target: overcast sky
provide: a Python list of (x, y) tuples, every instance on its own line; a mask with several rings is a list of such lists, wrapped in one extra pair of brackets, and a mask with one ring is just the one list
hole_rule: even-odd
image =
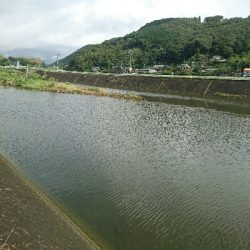
[(0, 29), (1, 33), (0, 44), (0, 51), (10, 50), (16, 48), (28, 48), (45, 47), (51, 45), (58, 45), (78, 47), (91, 43), (98, 43), (110, 38), (124, 35), (138, 29), (143, 25), (148, 22), (158, 19), (170, 17), (202, 17), (215, 15), (219, 14), (225, 17), (247, 17), (250, 13), (250, 0), (155, 0), (94, 0), (0, 0)]

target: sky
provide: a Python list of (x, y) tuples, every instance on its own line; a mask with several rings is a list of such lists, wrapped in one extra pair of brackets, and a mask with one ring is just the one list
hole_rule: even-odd
[(10, 50), (17, 48), (43, 48), (61, 46), (79, 48), (87, 44), (99, 43), (110, 38), (122, 36), (138, 29), (145, 24), (154, 20), (169, 17), (203, 17), (217, 15), (222, 15), (227, 18), (232, 17), (246, 17), (250, 15), (250, 1), (248, 0), (180, 0), (126, 0), (122, 1), (116, 0), (33, 0), (0, 0), (0, 29), (1, 33), (0, 44), (0, 52)]

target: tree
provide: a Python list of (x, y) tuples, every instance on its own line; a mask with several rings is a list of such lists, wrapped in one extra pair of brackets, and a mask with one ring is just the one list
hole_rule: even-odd
[(6, 66), (11, 64), (11, 61), (10, 60), (6, 58), (1, 55), (0, 56), (0, 66)]
[(211, 24), (212, 22), (212, 24), (220, 22), (224, 17), (220, 15), (215, 15), (217, 16), (206, 17), (204, 20), (205, 23)]
[(243, 70), (244, 68), (249, 67), (250, 67), (250, 52), (246, 53), (241, 54), (243, 55), (235, 55), (231, 57), (228, 61), (229, 66), (234, 70), (239, 72)]
[(227, 59), (235, 55), (241, 55), (245, 52), (250, 51), (250, 18), (239, 18), (223, 19), (223, 16), (218, 16), (206, 17), (204, 22), (199, 22), (199, 18), (170, 18), (157, 20), (145, 25), (137, 31), (120, 38), (114, 38), (97, 45), (88, 45), (60, 61), (62, 64), (69, 65), (69, 69), (85, 70), (89, 70), (94, 66), (98, 66), (107, 71), (114, 67), (122, 65), (127, 66), (129, 61), (127, 57), (129, 51), (133, 51), (133, 66), (140, 68), (157, 64), (180, 64), (186, 62), (197, 62), (202, 60), (194, 59), (198, 55), (204, 58), (201, 63), (207, 65), (207, 59), (215, 55), (220, 55)]

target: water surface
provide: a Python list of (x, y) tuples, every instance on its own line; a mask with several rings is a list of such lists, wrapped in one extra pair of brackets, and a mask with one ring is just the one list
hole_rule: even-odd
[(33, 92), (8, 88), (0, 88), (0, 151), (8, 155), (13, 162), (17, 163), (21, 171), (70, 211), (75, 220), (88, 230), (97, 241), (117, 249), (250, 249), (250, 116), (220, 112), (215, 110), (149, 102), (134, 102), (101, 97)]

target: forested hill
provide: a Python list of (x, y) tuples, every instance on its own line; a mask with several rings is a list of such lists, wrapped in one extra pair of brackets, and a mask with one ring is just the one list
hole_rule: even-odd
[(198, 56), (205, 58), (210, 58), (215, 55), (219, 55), (226, 59), (233, 56), (243, 54), (250, 51), (250, 16), (247, 18), (236, 18), (226, 19), (221, 16), (216, 16), (212, 17), (206, 17), (203, 22), (198, 18), (168, 18), (154, 21), (145, 25), (137, 31), (129, 34), (123, 37), (111, 39), (97, 45), (87, 45), (62, 60), (61, 63), (68, 66), (69, 69), (80, 70), (89, 70), (93, 67), (99, 67), (103, 69), (110, 69), (120, 65), (127, 66), (129, 65), (130, 52), (132, 55), (132, 65), (137, 68), (141, 68), (157, 64), (179, 64), (185, 62), (189, 62), (194, 58)]

